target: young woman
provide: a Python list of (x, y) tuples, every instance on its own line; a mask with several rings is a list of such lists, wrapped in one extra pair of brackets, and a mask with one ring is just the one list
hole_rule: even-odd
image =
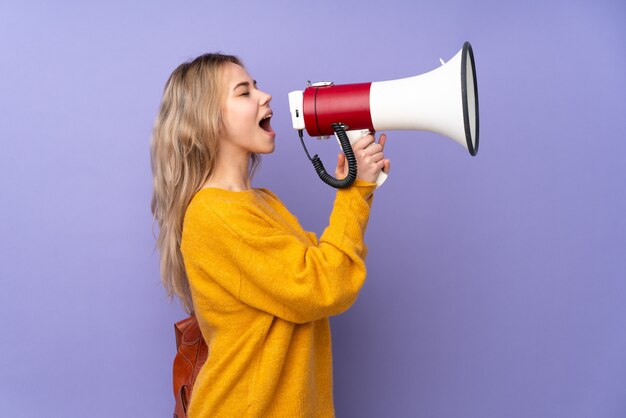
[[(162, 280), (169, 294), (178, 296), (188, 312), (195, 314), (209, 349), (209, 356), (195, 382), (187, 417), (334, 417), (330, 317), (344, 312), (354, 303), (366, 277), (364, 236), (373, 199), (376, 178), (381, 170), (389, 171), (390, 163), (382, 154), (386, 137), (382, 134), (377, 144), (370, 134), (353, 145), (358, 169), (357, 179), (350, 188), (337, 190), (329, 225), (319, 239), (311, 232), (304, 231), (297, 220), (275, 194), (264, 188), (251, 188), (251, 180), (259, 162), (259, 155), (274, 152), (275, 134), (271, 127), (270, 95), (260, 90), (236, 57), (219, 54), (206, 54), (176, 68), (167, 82), (152, 138), (151, 151), (154, 186), (152, 210), (159, 227), (157, 245), (161, 255)], [(339, 154), (335, 176), (342, 179), (348, 173), (344, 154)]]

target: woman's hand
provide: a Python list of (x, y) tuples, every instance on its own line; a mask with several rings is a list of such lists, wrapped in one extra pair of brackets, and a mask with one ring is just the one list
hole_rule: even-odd
[[(381, 170), (388, 174), (390, 169), (390, 159), (384, 159), (383, 149), (387, 138), (385, 134), (379, 135), (379, 142), (375, 144), (375, 138), (373, 134), (368, 134), (353, 144), (352, 146), (357, 163), (357, 179), (375, 183)], [(342, 179), (346, 177), (348, 173), (348, 166), (344, 153), (339, 153), (338, 158), (337, 167), (335, 171), (335, 178)]]

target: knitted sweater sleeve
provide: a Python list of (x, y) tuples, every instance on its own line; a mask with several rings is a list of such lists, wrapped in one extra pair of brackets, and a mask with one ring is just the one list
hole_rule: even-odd
[[(242, 220), (242, 224), (224, 221), (206, 222), (204, 233), (195, 236), (201, 240), (194, 245), (189, 239), (183, 247), (183, 253), (187, 264), (206, 273), (231, 295), (242, 303), (295, 323), (304, 323), (339, 314), (349, 308), (355, 301), (366, 277), (365, 260), (367, 253), (364, 237), (373, 198), (374, 183), (357, 180), (349, 189), (338, 189), (328, 226), (318, 240), (314, 233), (306, 232), (315, 244), (305, 242), (298, 236), (256, 219), (255, 227), (250, 227), (251, 220)], [(196, 294), (202, 292), (203, 283), (188, 273), (192, 289)]]

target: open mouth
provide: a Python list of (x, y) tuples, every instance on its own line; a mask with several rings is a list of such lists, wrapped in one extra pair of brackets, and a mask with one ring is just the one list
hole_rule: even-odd
[(269, 133), (274, 133), (270, 123), (271, 117), (273, 116), (271, 113), (266, 116), (259, 122), (259, 126), (265, 131)]

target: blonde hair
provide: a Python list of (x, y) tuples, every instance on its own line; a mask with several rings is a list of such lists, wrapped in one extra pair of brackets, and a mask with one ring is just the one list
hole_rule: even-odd
[[(222, 54), (204, 54), (177, 67), (170, 76), (165, 86), (162, 101), (154, 126), (151, 143), (151, 164), (153, 176), (153, 190), (151, 209), (159, 228), (156, 246), (161, 254), (160, 265), (161, 280), (170, 299), (175, 295), (179, 298), (188, 313), (193, 313), (193, 304), (180, 248), (184, 215), (188, 205), (195, 193), (199, 191), (213, 172), (219, 148), (219, 136), (222, 129), (221, 110), (224, 95), (222, 79), (223, 68), (228, 62), (243, 66), (238, 57)], [(260, 155), (252, 153), (248, 174), (252, 177), (261, 161)]]

